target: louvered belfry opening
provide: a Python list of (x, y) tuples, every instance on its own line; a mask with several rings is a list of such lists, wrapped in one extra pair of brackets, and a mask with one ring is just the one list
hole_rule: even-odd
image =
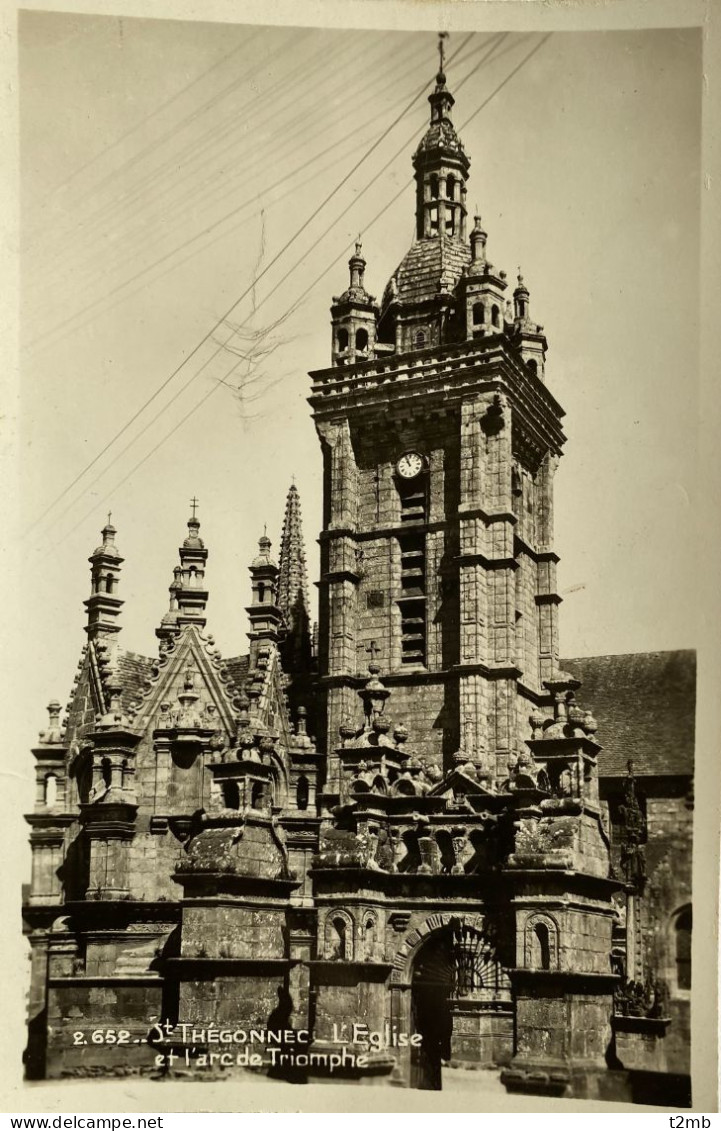
[(426, 544), (425, 529), (412, 529), (411, 524), (425, 524), (427, 516), (427, 495), (425, 482), (404, 485), (400, 492), (401, 523), (409, 526), (408, 532), (399, 536), (401, 563), (399, 604), (401, 612), (401, 663), (406, 664), (426, 664)]

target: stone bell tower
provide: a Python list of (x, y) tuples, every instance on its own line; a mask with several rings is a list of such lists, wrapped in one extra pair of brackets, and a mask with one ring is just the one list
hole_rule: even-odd
[(320, 618), (320, 671), (326, 702), (327, 731), (331, 747), (345, 716), (352, 715), (369, 660), (378, 663), (394, 693), (394, 723), (412, 715), (418, 751), (442, 770), (470, 761), (495, 782), (503, 779), (527, 736), (529, 712), (549, 699), (544, 683), (555, 674), (558, 658), (557, 604), (552, 517), (553, 477), (565, 438), (560, 424), (564, 413), (544, 383), (546, 344), (543, 328), (530, 320), (530, 293), (521, 278), (512, 300), (506, 298), (507, 276), (490, 262), (480, 216), (467, 234), (465, 189), (471, 163), (452, 122), (453, 99), (441, 68), (430, 98), (430, 124), (414, 155), (416, 237), (387, 286), (379, 309), (364, 288), (365, 263), (358, 248), (350, 261), (351, 287), (333, 306), (333, 367), (313, 373), (312, 405), (325, 465)]
[[(333, 366), (314, 373), (311, 403), (324, 457), (324, 507), (321, 552), (319, 655), (320, 740), (327, 753), (325, 784), (320, 794), (321, 845), (314, 877), (318, 901), (330, 907), (323, 931), (328, 961), (355, 961), (361, 952), (369, 1007), (421, 1032), (426, 1057), (401, 1067), (410, 1080), (436, 1087), (443, 1059), (505, 1066), (503, 1081), (509, 1090), (590, 1097), (613, 1085), (615, 1098), (624, 1098), (625, 1078), (616, 1074), (612, 1033), (612, 897), (621, 885), (611, 875), (607, 831), (599, 799), (595, 719), (574, 699), (578, 683), (559, 669), (556, 563), (553, 541), (553, 480), (563, 445), (562, 410), (545, 383), (546, 337), (530, 315), (530, 292), (521, 275), (510, 299), (506, 272), (492, 264), (480, 215), (467, 233), (466, 188), (470, 162), (456, 131), (441, 57), (427, 130), (413, 157), (416, 185), (414, 242), (394, 272), (376, 314), (358, 272), (359, 251), (351, 261), (351, 290), (333, 305)], [(358, 316), (376, 321), (362, 336), (363, 351), (338, 338), (340, 320)], [(435, 961), (454, 972), (445, 992), (423, 988), (426, 964)], [(384, 923), (384, 960), (394, 968), (386, 987), (374, 946), (366, 945), (367, 922), (372, 938)], [(317, 1016), (329, 1019), (333, 979), (316, 987)], [(348, 989), (343, 1014), (358, 1007)], [(350, 907), (361, 914), (360, 930), (353, 928)]]

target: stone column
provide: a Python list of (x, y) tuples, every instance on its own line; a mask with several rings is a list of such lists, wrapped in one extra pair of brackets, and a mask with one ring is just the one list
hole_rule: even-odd
[(557, 591), (556, 568), (559, 558), (553, 550), (553, 481), (559, 461), (557, 456), (548, 455), (538, 473), (539, 485), (536, 494), (538, 510), (537, 596), (539, 637), (540, 643), (539, 668), (541, 682), (552, 678), (558, 669), (559, 653), (558, 610), (561, 600)]
[(314, 955), (315, 933), (311, 916), (302, 917), (298, 912), (294, 912), (289, 925), (289, 955), (291, 962), (289, 977), (289, 991), (293, 1002), (292, 1025), (293, 1029), (309, 1029), (311, 1024), (310, 1011), (310, 962)]
[[(327, 595), (320, 603), (323, 620), (320, 662), (321, 676), (327, 678), (326, 731), (320, 736), (322, 742), (329, 745), (335, 742), (339, 726), (354, 700), (347, 684), (334, 682), (339, 677), (353, 677), (357, 671), (357, 590), (361, 579), (355, 535), (357, 522), (358, 482), (357, 468), (347, 419), (337, 421), (315, 421), (323, 444), (326, 476), (330, 481), (324, 493), (329, 512), (324, 516), (325, 528), (321, 537), (321, 587), (326, 587)], [(334, 767), (329, 765), (329, 782), (333, 775)]]
[[(503, 777), (509, 751), (515, 746), (515, 677), (517, 670), (515, 631), (515, 582), (514, 531), (516, 520), (512, 510), (511, 485), (511, 427), (509, 407), (498, 394), (488, 393), (465, 401), (462, 406), (461, 427), (461, 476), (459, 582), (460, 605), (459, 708), (468, 743), (483, 763), (491, 759), (490, 771)], [(495, 720), (489, 733), (488, 718)]]
[(30, 837), (32, 857), (31, 886), (29, 904), (34, 905), (58, 904), (62, 902), (62, 884), (59, 872), (64, 860), (64, 844), (66, 831), (76, 818), (69, 814), (37, 814), (26, 817), (32, 828)]
[(86, 830), (90, 848), (90, 865), (87, 898), (116, 900), (130, 895), (130, 869), (129, 852), (130, 844), (135, 834), (135, 819), (138, 806), (118, 803), (85, 805), (81, 807), (81, 820)]

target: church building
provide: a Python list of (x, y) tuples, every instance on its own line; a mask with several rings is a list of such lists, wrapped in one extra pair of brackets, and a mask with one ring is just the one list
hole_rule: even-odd
[(528, 286), (494, 265), (481, 217), (467, 215), (468, 156), (452, 122), (453, 100), (441, 65), (430, 101), (429, 125), (415, 152), (415, 237), (378, 301), (367, 289), (364, 250), (356, 244), (347, 290), (333, 299), (331, 365), (312, 374), (310, 404), (324, 462), (318, 631), (311, 630), (299, 493), (290, 487), (277, 555), (265, 534), (250, 565), (248, 654), (225, 658), (207, 628), (206, 548), (195, 503), (171, 578), (169, 607), (156, 628), (158, 655), (146, 658), (121, 647), (122, 561), (110, 520), (92, 556), (84, 645), (65, 717), (56, 701), (36, 749), (37, 803), (28, 819), (34, 866), (23, 913), (32, 954), (27, 1074), (32, 1079), (132, 1075), (218, 1079), (247, 1073), (284, 1079), (439, 1089), (466, 1070), (487, 1070), (510, 1093), (688, 1105), (694, 658), (691, 652), (561, 659), (553, 522), (554, 479), (564, 445), (563, 410), (553, 395), (544, 327), (534, 320)]

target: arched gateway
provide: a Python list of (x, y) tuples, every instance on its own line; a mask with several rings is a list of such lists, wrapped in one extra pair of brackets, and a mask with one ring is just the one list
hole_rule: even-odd
[(401, 994), (401, 1020), (407, 1031), (422, 1036), (421, 1044), (412, 1046), (407, 1071), (411, 1087), (439, 1090), (442, 1085), (442, 1065), (450, 1061), (489, 1067), (506, 1063), (511, 1054), (513, 1020), (509, 979), (500, 962), (492, 929), (483, 915), (455, 915), (447, 913), (432, 916), (407, 935), (395, 956), (392, 984)]

